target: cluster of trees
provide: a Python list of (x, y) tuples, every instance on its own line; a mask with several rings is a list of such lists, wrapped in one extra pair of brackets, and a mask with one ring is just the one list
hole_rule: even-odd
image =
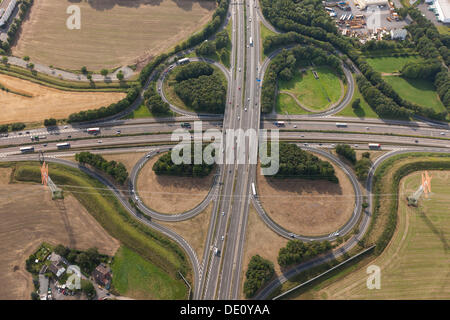
[(175, 78), (176, 81), (179, 82), (193, 78), (197, 78), (203, 75), (209, 76), (213, 74), (214, 70), (212, 66), (209, 64), (205, 62), (192, 62), (190, 63), (185, 65), (178, 68)]
[[(214, 168), (214, 164), (206, 164), (202, 158), (202, 164), (194, 164), (194, 152), (191, 152), (191, 159), (190, 164), (181, 163), (177, 165), (173, 163), (172, 159), (171, 152), (169, 152), (161, 156), (154, 164), (152, 170), (158, 175), (188, 176), (195, 177), (204, 177), (209, 175)], [(191, 146), (191, 150), (194, 150), (193, 146)], [(182, 151), (181, 154), (182, 157)]]
[(450, 35), (441, 35), (434, 24), (425, 17), (423, 17), (421, 11), (416, 8), (411, 7), (408, 11), (409, 15), (416, 22), (409, 25), (406, 28), (412, 36), (413, 40), (416, 45), (416, 49), (424, 58), (437, 58), (440, 56), (447, 65), (450, 63)]
[(411, 79), (423, 79), (433, 81), (437, 73), (441, 71), (441, 62), (436, 59), (430, 59), (425, 61), (415, 62), (409, 62), (402, 68), (401, 73), (403, 77)]
[[(177, 74), (177, 78), (184, 79), (176, 82), (174, 88), (175, 92), (186, 105), (198, 112), (219, 113), (223, 113), (225, 108), (226, 98), (226, 90), (220, 77), (214, 73), (210, 74), (211, 68), (206, 62), (198, 62), (189, 67), (191, 68), (179, 70), (182, 71)], [(199, 70), (195, 70), (197, 66)], [(201, 73), (207, 73), (204, 75)]]
[(144, 96), (144, 102), (147, 107), (152, 114), (155, 115), (166, 115), (170, 113), (170, 108), (169, 104), (163, 101), (161, 97), (156, 90), (156, 82), (151, 82), (149, 85), (148, 90), (145, 91)]
[(370, 159), (370, 154), (369, 152), (365, 152), (364, 154), (363, 152), (362, 158), (355, 162), (355, 171), (357, 176), (361, 181), (365, 181), (367, 179), (369, 171), (372, 165), (372, 163)]
[(338, 144), (335, 148), (336, 153), (341, 156), (345, 158), (353, 164), (357, 163), (356, 162), (356, 153), (355, 151), (350, 145), (346, 144)]
[(450, 113), (450, 76), (448, 71), (444, 70), (443, 70), (436, 74), (436, 75), (434, 83), (437, 92), (442, 102), (447, 108)]
[(321, 160), (316, 156), (309, 152), (303, 150), (294, 144), (281, 142), (279, 145), (279, 169), (275, 176), (279, 178), (301, 178), (315, 180), (322, 179), (337, 183), (338, 179), (335, 174), (334, 168), (329, 162)]
[(60, 244), (55, 247), (54, 252), (68, 260), (71, 264), (75, 264), (79, 266), (82, 271), (87, 274), (91, 274), (96, 267), (103, 261), (108, 258), (108, 256), (100, 254), (97, 248), (93, 247), (86, 250), (87, 251), (82, 251), (68, 248)]
[(268, 281), (272, 278), (275, 272), (273, 263), (265, 259), (258, 255), (254, 255), (250, 260), (246, 274), (246, 279), (244, 283), (244, 293), (246, 298), (250, 298), (254, 296), (257, 291)]
[(319, 241), (309, 242), (306, 243), (299, 240), (290, 240), (285, 247), (282, 247), (279, 251), (278, 257), (277, 259), (280, 266), (284, 268), (289, 266), (293, 264), (297, 264), (305, 261), (312, 258), (331, 249), (332, 247), (331, 243), (328, 241), (317, 242)]
[(91, 109), (86, 111), (82, 111), (69, 115), (68, 120), (69, 123), (86, 121), (90, 121), (99, 119), (114, 115), (130, 107), (133, 103), (138, 97), (140, 93), (140, 86), (134, 84), (129, 90), (128, 88), (127, 96), (123, 99), (116, 103), (113, 103), (106, 107), (102, 107), (98, 109)]
[(384, 50), (382, 51), (391, 50), (395, 50), (401, 48), (403, 42), (392, 41), (388, 40), (369, 40), (361, 46), (361, 50), (364, 51), (371, 51)]
[(44, 126), (55, 126), (57, 124), (57, 120), (53, 118), (48, 118), (50, 119), (45, 119), (44, 122)]
[(323, 49), (308, 45), (304, 46), (299, 45), (289, 50), (284, 50), (273, 59), (266, 73), (262, 89), (261, 98), (262, 112), (268, 113), (272, 111), (275, 102), (277, 90), (277, 78), (287, 81), (292, 79), (301, 62), (308, 61), (317, 65), (330, 65), (342, 79), (344, 74), (341, 65), (341, 60), (337, 57), (328, 53), (328, 52)]
[(218, 51), (219, 51), (219, 54), (222, 54), (221, 51), (224, 48), (229, 44), (230, 44), (230, 39), (228, 34), (226, 30), (222, 30), (221, 32), (217, 33), (216, 38), (214, 41), (210, 41), (206, 40), (200, 45), (196, 48), (196, 51), (197, 55), (202, 56), (208, 56), (212, 55)]
[(26, 126), (24, 123), (18, 122), (17, 123), (0, 125), (0, 133), (7, 133), (9, 130), (14, 131), (18, 131), (23, 130)]
[(120, 184), (124, 184), (124, 183), (128, 177), (128, 172), (124, 165), (120, 162), (112, 161), (108, 161), (101, 156), (102, 155), (93, 154), (89, 152), (80, 152), (75, 155), (75, 159), (81, 164), (88, 164), (104, 172), (112, 177)]
[(20, 29), (21, 25), (34, 1), (32, 0), (22, 0), (20, 3), (18, 17), (14, 19), (13, 23), (11, 24), (9, 29), (7, 33), (7, 40), (3, 42), (0, 41), (0, 48), (4, 51), (3, 53), (9, 52), (10, 48), (13, 44), (16, 38), (17, 33)]

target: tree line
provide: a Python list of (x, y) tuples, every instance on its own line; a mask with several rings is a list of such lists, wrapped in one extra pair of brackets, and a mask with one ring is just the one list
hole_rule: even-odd
[(327, 180), (335, 183), (339, 182), (335, 174), (335, 171), (332, 165), (327, 161), (323, 161), (311, 153), (303, 150), (295, 144), (283, 142), (279, 144), (279, 171), (273, 176), (277, 178), (300, 178), (314, 180)]
[[(202, 156), (202, 164), (194, 164), (194, 152), (191, 152), (191, 157), (190, 164), (183, 163), (179, 164), (174, 164), (172, 160), (171, 151), (161, 156), (154, 164), (152, 168), (154, 172), (158, 175), (186, 176), (195, 177), (204, 177), (209, 175), (214, 168), (214, 164), (206, 164)], [(193, 145), (192, 145), (190, 150), (194, 150)], [(182, 150), (179, 154), (183, 155)]]
[(251, 259), (248, 265), (246, 275), (246, 279), (244, 283), (244, 293), (246, 298), (250, 298), (254, 296), (259, 289), (272, 278), (275, 273), (273, 263), (265, 259), (258, 255), (254, 255)]
[(7, 124), (0, 125), (0, 133), (7, 133), (9, 130), (14, 131), (18, 131), (23, 130), (26, 126), (24, 123), (18, 122), (17, 123)]
[(68, 118), (69, 123), (86, 121), (90, 121), (99, 119), (114, 115), (126, 109), (131, 106), (138, 97), (140, 93), (141, 87), (138, 85), (134, 85), (129, 89), (128, 89), (126, 97), (121, 100), (106, 107), (105, 106), (98, 109), (92, 109), (71, 114)]
[(356, 153), (355, 151), (350, 145), (346, 144), (338, 144), (335, 148), (336, 153), (341, 156), (345, 158), (353, 164), (357, 163), (356, 162)]
[(285, 247), (280, 248), (277, 260), (279, 264), (283, 269), (291, 265), (301, 263), (310, 259), (333, 248), (329, 241), (324, 241), (304, 242), (300, 240), (290, 240)]
[(113, 160), (112, 161), (108, 161), (101, 156), (97, 154), (93, 154), (89, 152), (80, 152), (75, 155), (75, 159), (81, 164), (89, 164), (95, 168), (100, 170), (111, 176), (117, 182), (122, 185), (124, 184), (128, 177), (128, 173), (126, 167), (121, 162), (117, 162)]

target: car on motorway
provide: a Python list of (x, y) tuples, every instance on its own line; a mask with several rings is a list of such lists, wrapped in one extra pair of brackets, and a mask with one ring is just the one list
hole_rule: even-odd
[(102, 143), (102, 140), (99, 140), (96, 142), (101, 143)]
[(64, 125), (64, 129), (67, 129), (68, 128), (67, 124), (65, 127)]
[(222, 234), (221, 238), (222, 242), (224, 240), (224, 236)]
[(241, 72), (241, 68), (239, 66), (238, 71)]
[(366, 127), (366, 130), (369, 130), (369, 127)]
[(117, 130), (116, 133), (116, 134), (120, 135), (121, 134), (121, 130)]
[(294, 124), (293, 127), (296, 128), (297, 128), (297, 125)]
[(440, 135), (445, 135), (445, 132), (440, 132)]
[(66, 137), (70, 138), (73, 136), (69, 135)]
[(44, 146), (42, 147), (47, 147), (47, 143), (46, 143), (42, 145)]
[(246, 106), (244, 110), (247, 111), (247, 110)]
[(291, 238), (295, 238), (295, 234), (291, 233), (289, 233), (289, 235)]
[(420, 141), (417, 139), (416, 138), (415, 143), (418, 143)]
[(149, 155), (148, 153), (146, 156), (147, 159), (151, 157), (150, 153)]
[[(222, 216), (226, 215), (225, 214), (224, 210), (223, 212), (222, 210)], [(230, 169), (230, 171), (231, 171), (231, 170)]]
[(237, 119), (240, 120), (240, 116), (237, 116)]

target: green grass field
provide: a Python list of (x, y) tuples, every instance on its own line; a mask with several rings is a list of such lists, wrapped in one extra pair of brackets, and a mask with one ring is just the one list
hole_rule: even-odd
[[(337, 114), (338, 116), (357, 117), (362, 119), (363, 118), (379, 118), (379, 117), (374, 111), (367, 103), (362, 96), (358, 88), (355, 88), (355, 91), (352, 99), (350, 103), (343, 109)], [(352, 104), (355, 99), (359, 98), (360, 100), (360, 108), (355, 110), (352, 108)]]
[(149, 299), (153, 300), (157, 299), (168, 300), (166, 299), (174, 300), (185, 299), (186, 288), (184, 283), (171, 277), (161, 269), (150, 263), (135, 252), (124, 246), (121, 246), (114, 257), (112, 268), (113, 278), (112, 282), (114, 289), (124, 296), (130, 296), (137, 299)]
[(403, 66), (409, 62), (417, 62), (421, 60), (421, 58), (417, 56), (409, 56), (405, 57), (385, 57), (367, 58), (366, 60), (373, 69), (378, 72), (385, 73), (390, 73), (399, 72), (403, 67)]
[(317, 80), (310, 69), (303, 72), (298, 71), (290, 81), (279, 81), (279, 91), (287, 91), (293, 93), (302, 104), (309, 108), (319, 111), (325, 110), (334, 103), (338, 102), (341, 96), (341, 81), (333, 70), (327, 66), (314, 67), (320, 78)]
[[(157, 280), (164, 282), (168, 288), (166, 292), (178, 292), (179, 289), (173, 287), (177, 271), (189, 269), (185, 254), (180, 247), (166, 237), (151, 229), (134, 219), (122, 206), (112, 193), (99, 181), (78, 170), (61, 165), (51, 163), (49, 171), (53, 181), (58, 185), (63, 186), (64, 192), (71, 192), (78, 200), (112, 237), (116, 238), (124, 245), (138, 253), (150, 264), (165, 271), (171, 281), (166, 281), (167, 277)], [(22, 181), (40, 182), (40, 169), (36, 163), (19, 163), (15, 171), (15, 179)], [(87, 192), (79, 192), (79, 190), (87, 190)], [(155, 291), (154, 296), (159, 296)]]
[(450, 27), (442, 25), (438, 25), (440, 26), (437, 26), (437, 28), (440, 34), (446, 35), (450, 35)]
[(123, 118), (125, 119), (129, 119), (148, 118), (153, 118), (154, 116), (144, 104), (141, 105), (131, 113), (128, 115)]
[(261, 58), (260, 56), (261, 62), (264, 61), (267, 56), (264, 52), (263, 47), (264, 41), (268, 36), (272, 36), (277, 34), (276, 33), (267, 28), (261, 21), (260, 24), (260, 37), (261, 41), (260, 45), (261, 51)]
[(365, 267), (323, 288), (316, 288), (315, 293), (316, 298), (341, 299), (450, 299), (450, 283), (448, 263), (450, 258), (450, 210), (449, 204), (450, 198), (449, 171), (432, 171), (432, 193), (429, 198), (420, 200), (418, 208), (410, 207), (406, 205), (405, 197), (415, 191), (420, 184), (421, 180), (420, 172), (416, 172), (404, 178), (400, 186), (399, 216), (396, 233), (385, 251), (375, 260), (369, 263), (379, 266), (381, 270), (381, 290), (368, 290), (366, 286), (367, 275)]
[(409, 79), (407, 80), (401, 77), (397, 76), (386, 76), (382, 78), (391, 85), (396, 92), (403, 98), (408, 101), (416, 103), (421, 106), (430, 107), (437, 111), (444, 111), (446, 110), (439, 98), (432, 83), (428, 81), (419, 79)]
[(277, 97), (276, 108), (276, 112), (279, 114), (287, 114), (291, 115), (304, 114), (311, 114), (311, 112), (309, 112), (300, 107), (292, 97), (286, 94), (282, 93), (280, 93)]

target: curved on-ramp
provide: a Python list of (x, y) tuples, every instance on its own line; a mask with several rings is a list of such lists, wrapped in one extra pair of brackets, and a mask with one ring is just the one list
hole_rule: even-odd
[(304, 241), (322, 241), (327, 240), (332, 241), (339, 237), (335, 234), (338, 232), (340, 237), (345, 235), (353, 229), (360, 217), (362, 210), (362, 192), (356, 176), (350, 168), (338, 158), (323, 150), (309, 147), (301, 147), (302, 149), (319, 154), (324, 157), (333, 162), (340, 167), (350, 180), (355, 194), (355, 204), (351, 218), (342, 226), (337, 230), (329, 235), (315, 236), (304, 236), (293, 233), (279, 225), (269, 217), (260, 203), (259, 199), (252, 197), (253, 204), (257, 212), (266, 225), (276, 233), (281, 236), (288, 239), (296, 239)]
[(161, 152), (171, 151), (172, 147), (163, 147), (149, 153), (138, 161), (131, 171), (130, 176), (131, 185), (129, 187), (130, 196), (133, 196), (133, 189), (137, 207), (144, 213), (152, 218), (162, 221), (169, 222), (176, 222), (190, 219), (202, 212), (217, 195), (219, 185), (217, 182), (217, 175), (216, 173), (210, 190), (207, 195), (202, 201), (202, 202), (195, 207), (182, 213), (174, 214), (163, 214), (148, 207), (140, 200), (139, 191), (136, 187), (137, 185), (137, 178), (140, 171), (148, 161)]

